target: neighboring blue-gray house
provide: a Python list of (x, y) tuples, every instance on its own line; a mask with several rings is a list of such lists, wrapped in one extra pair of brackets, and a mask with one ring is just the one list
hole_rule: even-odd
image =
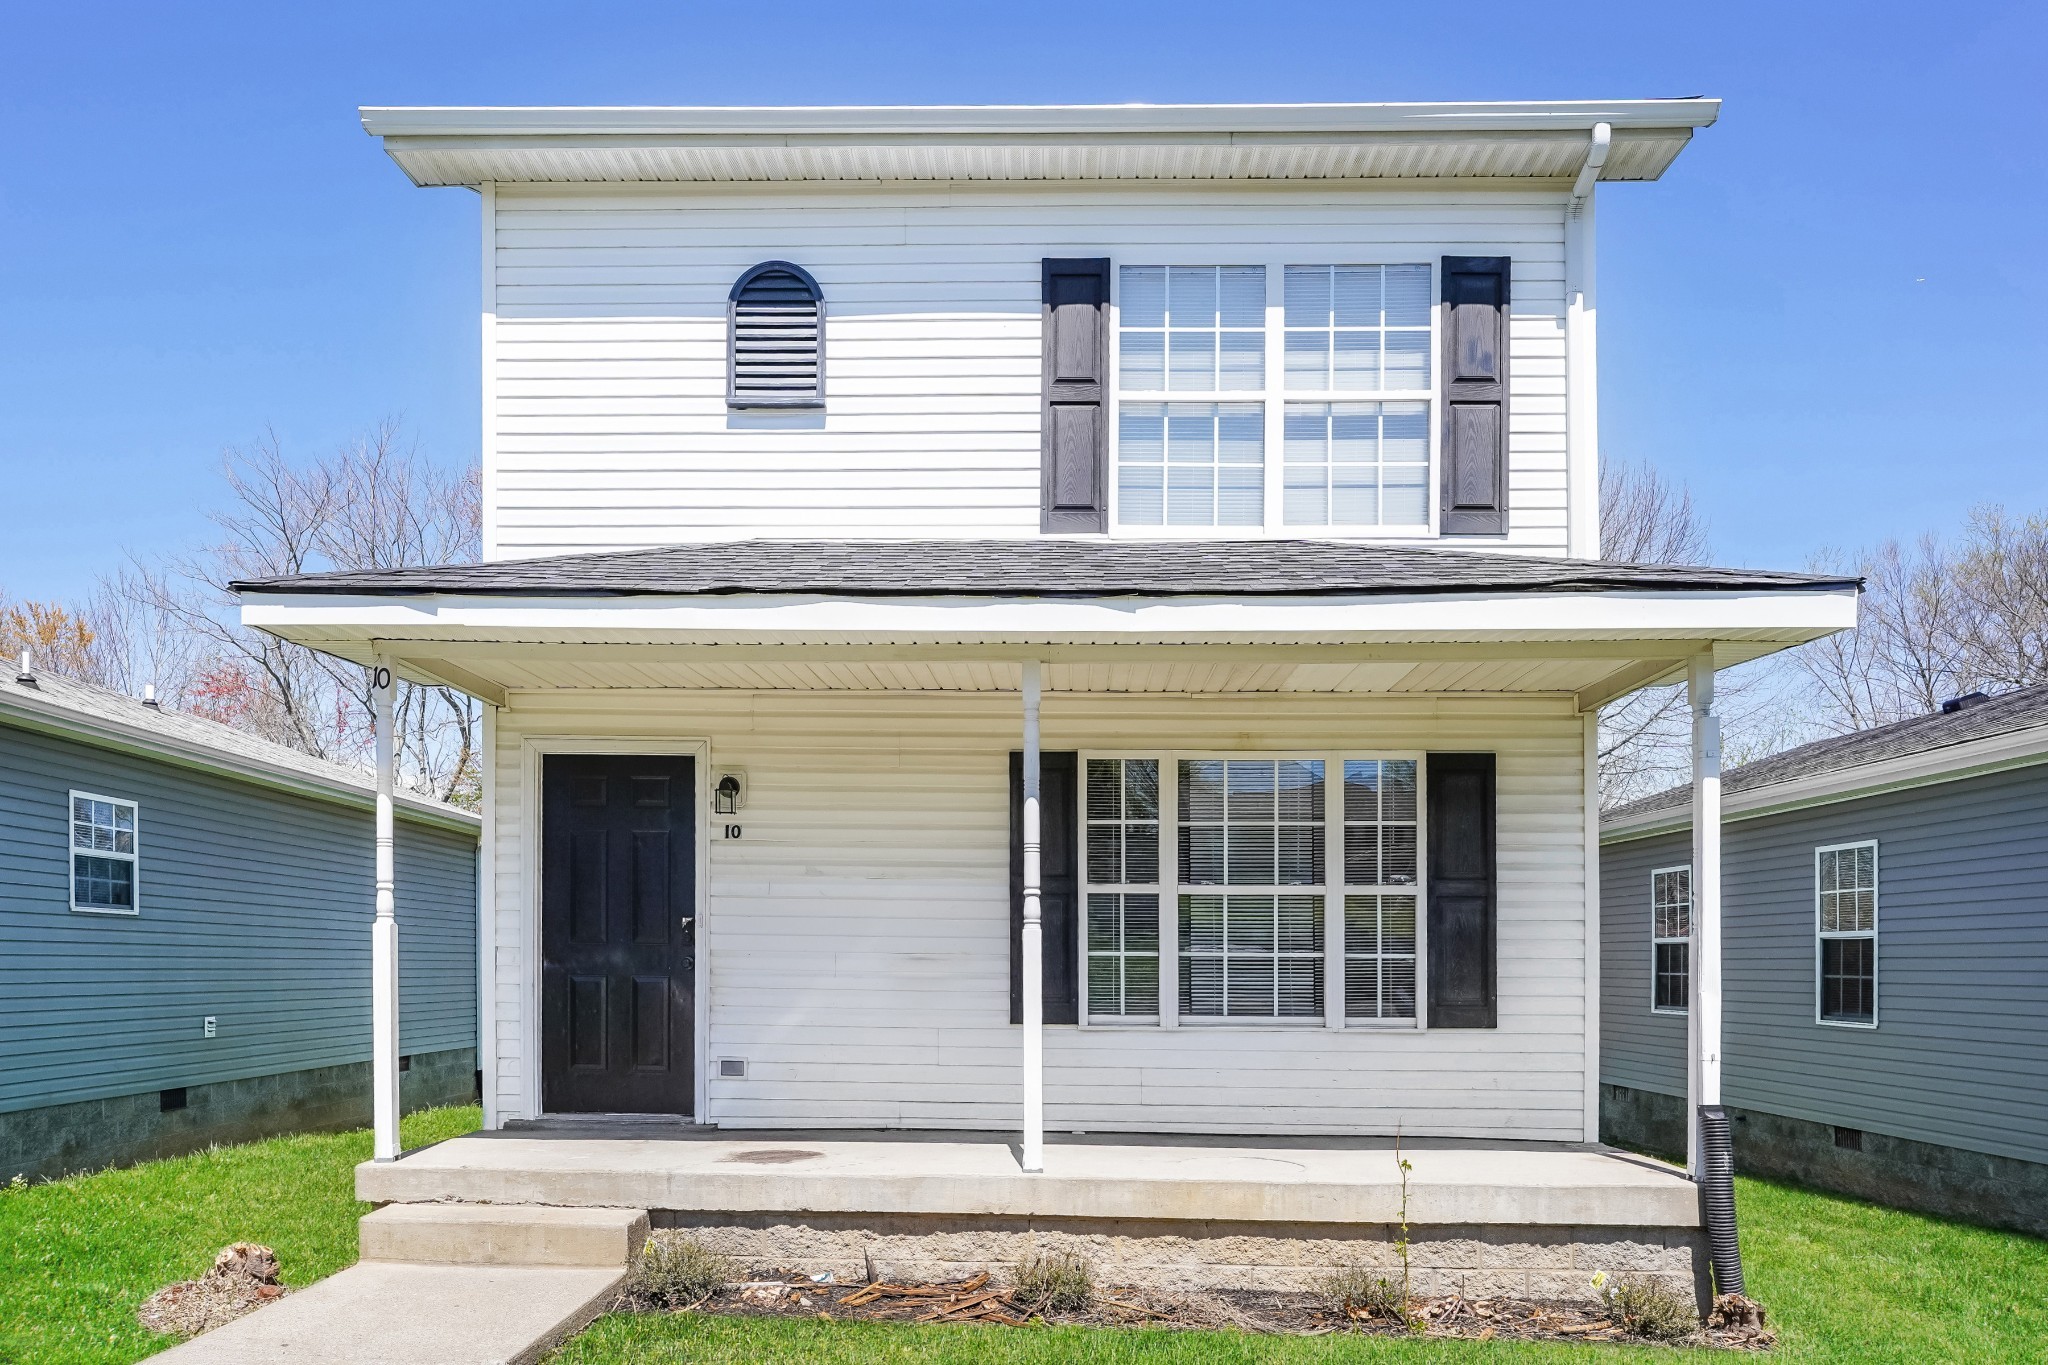
[[(370, 775), (259, 740), (229, 727), (44, 672), (17, 676), (11, 665), (0, 674), (0, 1178), (52, 1176), (274, 1133), (362, 1125), (370, 1120), (370, 945), (373, 789)], [(404, 794), (397, 799), (398, 917), (405, 943), (401, 1023), (405, 1106), (468, 1101), (476, 1094), (476, 862), (479, 822), (469, 811)]]
[[(1734, 1118), (1738, 1166), (1890, 1203), (2048, 1234), (2048, 686), (1987, 697), (1977, 693), (1917, 719), (1816, 742), (1728, 772), (1723, 802), (1724, 1098)], [(1611, 810), (1602, 823), (1602, 1136), (1610, 1141), (1667, 1152), (1683, 1151), (1690, 921), (1690, 791), (1681, 788)]]

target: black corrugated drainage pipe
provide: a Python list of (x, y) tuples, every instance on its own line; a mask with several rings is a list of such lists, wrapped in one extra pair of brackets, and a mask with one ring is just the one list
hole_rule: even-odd
[(1699, 1196), (1716, 1295), (1744, 1294), (1744, 1283), (1736, 1227), (1730, 1122), (1723, 1106), (1712, 1105), (1699, 1108), (1700, 1148)]

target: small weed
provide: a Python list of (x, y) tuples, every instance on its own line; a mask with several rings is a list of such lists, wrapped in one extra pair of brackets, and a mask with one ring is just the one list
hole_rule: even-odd
[(1603, 1278), (1596, 1281), (1612, 1321), (1630, 1335), (1648, 1340), (1677, 1341), (1693, 1335), (1700, 1327), (1694, 1304), (1689, 1297), (1659, 1282), (1623, 1278), (1607, 1288)]
[(1348, 1314), (1402, 1321), (1406, 1320), (1406, 1308), (1399, 1286), (1383, 1276), (1377, 1276), (1364, 1267), (1353, 1266), (1339, 1269), (1316, 1281), (1313, 1288), (1328, 1300), (1332, 1306)]
[(1013, 1286), (1020, 1301), (1034, 1304), (1042, 1311), (1078, 1312), (1088, 1307), (1094, 1296), (1094, 1276), (1092, 1266), (1086, 1258), (1074, 1252), (1060, 1251), (1041, 1253), (1015, 1265), (1012, 1270)]
[(695, 1306), (734, 1279), (734, 1267), (728, 1260), (689, 1238), (650, 1237), (626, 1284), (626, 1293), (636, 1302), (651, 1308), (674, 1310)]

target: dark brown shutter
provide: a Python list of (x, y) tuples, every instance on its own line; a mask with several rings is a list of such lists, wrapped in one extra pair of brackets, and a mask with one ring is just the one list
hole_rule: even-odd
[(1442, 372), (1443, 402), (1441, 531), (1448, 535), (1504, 534), (1507, 530), (1508, 328), (1510, 288), (1510, 259), (1505, 257), (1444, 257), (1441, 269), (1442, 300), (1444, 304)]
[[(1074, 752), (1041, 752), (1041, 908), (1043, 971), (1043, 1022), (1050, 1024), (1075, 1024), (1078, 1019), (1078, 900), (1079, 862), (1077, 844), (1078, 805), (1078, 755)], [(1022, 1023), (1022, 815), (1023, 807), (1022, 752), (1010, 754), (1010, 1011), (1012, 1024)]]
[(1109, 259), (1045, 259), (1042, 263), (1042, 354), (1041, 525), (1044, 532), (1101, 532), (1107, 529), (1107, 427)]
[(1429, 1027), (1435, 1028), (1493, 1028), (1497, 1026), (1496, 964), (1497, 938), (1495, 824), (1495, 756), (1490, 753), (1432, 753), (1427, 757), (1428, 877), (1427, 939)]

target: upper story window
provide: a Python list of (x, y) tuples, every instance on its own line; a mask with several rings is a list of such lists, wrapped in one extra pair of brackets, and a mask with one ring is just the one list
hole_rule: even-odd
[(1362, 265), (1122, 266), (1117, 281), (1116, 523), (1123, 527), (1246, 527), (1284, 535), (1308, 528), (1429, 530), (1431, 521), (1434, 310), (1432, 266), (1416, 263)]
[(1816, 849), (1817, 977), (1817, 1016), (1821, 1023), (1874, 1027), (1876, 1023), (1877, 851), (1874, 841)]
[(824, 390), (823, 293), (809, 272), (786, 261), (769, 261), (749, 269), (734, 285), (729, 296), (728, 405), (737, 408), (822, 407)]
[(1692, 928), (1692, 909), (1689, 865), (1655, 870), (1651, 874), (1651, 890), (1653, 1013), (1685, 1014), (1689, 1006), (1689, 965)]
[(133, 914), (137, 912), (138, 808), (135, 802), (74, 791), (70, 794), (71, 900), (73, 910)]

